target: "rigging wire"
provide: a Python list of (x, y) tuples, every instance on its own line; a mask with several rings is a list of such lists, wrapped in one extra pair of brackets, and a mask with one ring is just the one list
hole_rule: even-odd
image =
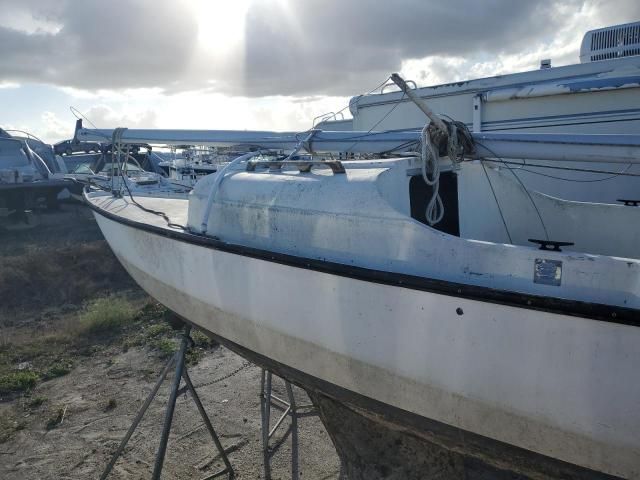
[[(535, 210), (542, 226), (545, 236), (546, 240), (549, 240), (549, 234), (541, 214), (530, 193), (522, 181), (515, 172), (513, 168), (510, 166), (499, 156), (492, 150), (485, 145), (480, 142), (475, 142), (490, 152), (493, 156), (504, 164), (509, 170), (520, 184)], [(484, 163), (484, 159), (480, 159), (482, 164), (483, 161)]]
[(130, 189), (128, 184), (126, 178), (123, 178), (123, 182), (128, 193), (132, 203), (142, 210), (149, 213), (159, 216), (166, 222), (167, 226), (185, 231), (189, 230), (186, 226), (172, 222), (166, 213), (161, 211), (155, 210), (145, 207), (135, 200)]
[[(347, 152), (360, 142), (360, 139), (365, 138), (397, 108), (404, 98), (406, 94), (403, 92), (402, 96), (382, 118), (375, 124), (363, 135), (351, 137), (357, 140), (345, 150)], [(391, 78), (391, 76), (387, 76), (382, 82), (372, 89), (365, 93), (359, 96), (355, 103), (357, 105), (359, 98), (366, 96), (380, 89), (385, 85), (386, 85)], [(349, 103), (333, 115), (337, 115), (350, 108), (351, 104)], [(298, 135), (308, 134), (314, 127), (304, 132), (300, 132), (296, 135), (296, 139), (299, 140)], [(348, 138), (344, 140), (350, 140)], [(380, 153), (386, 153), (385, 151)], [(400, 147), (402, 147), (401, 143)]]
[[(125, 129), (116, 129), (114, 132), (112, 145), (117, 155), (118, 170), (119, 170), (122, 183), (125, 187), (132, 203), (145, 212), (160, 216), (166, 222), (167, 226), (185, 231), (188, 230), (186, 226), (172, 222), (166, 213), (161, 211), (151, 209), (142, 205), (136, 200), (134, 198), (128, 183), (128, 179), (126, 176), (126, 167), (129, 158), (130, 158), (137, 162), (134, 157), (131, 156), (128, 151), (123, 151), (121, 140)], [(112, 170), (112, 181), (113, 181), (115, 174)], [(115, 163), (112, 158), (112, 165)]]
[[(599, 179), (586, 180), (572, 179), (565, 178), (547, 174), (540, 172), (535, 171), (524, 168), (519, 168), (519, 170), (533, 174), (538, 175), (557, 180), (569, 182), (580, 183), (595, 183), (610, 180), (616, 178), (620, 176), (631, 176), (631, 175), (615, 174), (605, 178)], [(629, 169), (632, 165), (630, 164), (625, 171)], [(640, 175), (632, 175), (634, 176), (640, 176)]]
[(402, 97), (395, 103), (393, 105), (366, 133), (357, 137), (353, 137), (358, 139), (346, 149), (347, 152), (353, 148), (356, 145), (361, 142), (363, 138), (365, 138), (381, 123), (398, 107), (404, 98), (406, 94), (405, 95), (404, 91)]
[[(155, 210), (145, 207), (135, 200), (129, 187), (125, 179), (123, 182), (130, 198), (132, 203), (139, 208), (145, 212), (160, 216), (163, 218), (169, 227), (174, 228), (180, 229), (184, 231), (189, 230), (185, 226), (172, 222), (165, 212)], [(96, 183), (90, 178), (85, 182), (78, 179), (71, 179), (75, 182), (84, 184), (102, 191), (109, 192), (115, 192), (112, 188)]]
[[(73, 115), (78, 119), (83, 119), (87, 121), (93, 128), (97, 130), (98, 129), (92, 121), (85, 115), (79, 110), (73, 106), (69, 106), (70, 110)], [(106, 135), (103, 135), (108, 141), (109, 139)]]
[[(382, 82), (372, 89), (367, 92), (359, 96), (361, 97), (369, 95), (374, 92), (382, 88), (389, 81), (391, 77), (387, 76)], [(334, 114), (336, 116), (339, 114), (350, 108), (350, 103), (346, 103), (348, 104)], [(310, 128), (313, 129), (313, 126)], [(357, 100), (356, 103), (357, 105)]]
[[(628, 164), (623, 170), (616, 172), (601, 170), (576, 168), (555, 166), (535, 164), (526, 163), (526, 159), (523, 163), (510, 161), (500, 160), (485, 159), (485, 161), (492, 162), (496, 162), (514, 165), (518, 167), (517, 169), (531, 173), (563, 181), (581, 183), (592, 183), (609, 180), (619, 176), (640, 177), (640, 174), (634, 173), (628, 173), (628, 172), (634, 164)], [(608, 177), (597, 179), (582, 180), (578, 179), (572, 179), (555, 176), (538, 172), (524, 168), (525, 166), (532, 168), (541, 168), (586, 173), (596, 173), (609, 175)]]
[(498, 209), (501, 219), (505, 229), (505, 231), (509, 240), (510, 244), (514, 244), (508, 228), (504, 215), (492, 183), (485, 166), (482, 160), (480, 163), (483, 169), (484, 173), (486, 177)]

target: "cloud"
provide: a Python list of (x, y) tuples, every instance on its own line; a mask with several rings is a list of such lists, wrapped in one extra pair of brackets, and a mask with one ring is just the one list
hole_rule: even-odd
[(413, 61), (422, 61), (427, 74), (421, 80), (444, 82), (498, 74), (516, 70), (536, 68), (541, 58), (555, 57), (560, 65), (570, 57), (571, 64), (577, 62), (580, 42), (586, 30), (640, 19), (640, 3), (636, 0), (620, 0), (613, 5), (605, 0), (542, 0), (538, 1), (498, 0), (479, 1), (473, 0), (398, 0), (394, 2), (372, 2), (365, 0), (308, 0), (304, 2), (267, 0), (253, 4), (246, 21), (246, 69), (244, 91), (259, 95), (285, 92), (291, 94), (343, 94), (360, 92)]
[[(394, 71), (409, 70), (421, 85), (537, 67), (540, 58), (557, 58), (556, 64), (576, 60), (581, 35), (588, 29), (640, 19), (640, 1), (618, 0), (614, 6), (607, 0), (447, 0), (397, 0), (389, 3), (370, 0), (236, 0), (233, 5), (211, 0), (110, 0), (85, 0), (81, 2), (65, 0), (0, 0), (0, 83), (47, 83), (95, 97), (113, 96), (125, 90), (151, 90), (156, 95), (194, 91), (246, 97), (354, 95), (376, 85)], [(234, 25), (226, 25), (228, 17), (233, 19)]]
[[(84, 0), (80, 2), (27, 2), (20, 7), (2, 12), (3, 19), (0, 23), (0, 69), (3, 81), (44, 83), (84, 89), (113, 89), (161, 86), (170, 87), (180, 83), (197, 41), (196, 19), (184, 13), (184, 8), (169, 0), (139, 0), (134, 2), (123, 0)], [(35, 24), (45, 18), (51, 24), (61, 24), (59, 30), (19, 29), (7, 26), (12, 18), (21, 19), (26, 8)]]
[[(158, 128), (158, 113), (154, 110), (128, 111), (122, 110), (118, 110), (106, 105), (95, 105), (81, 113), (90, 121), (84, 120), (84, 126), (91, 128), (91, 122), (98, 128), (113, 128), (119, 126), (126, 126), (129, 128)], [(44, 140), (52, 143), (73, 137), (73, 129), (74, 123), (67, 119), (61, 119), (56, 113), (49, 111), (45, 111), (41, 116), (39, 125), (35, 123), (31, 131)]]
[(57, 33), (63, 25), (55, 19), (60, 17), (63, 10), (67, 4), (67, 0), (23, 0), (19, 1), (5, 0), (0, 0), (0, 26), (19, 31), (27, 34), (42, 33)]
[[(469, 55), (492, 51), (518, 50), (534, 40), (550, 35), (560, 19), (555, 17), (554, 1), (524, 2), (509, 0), (493, 0), (486, 2), (471, 0), (428, 1), (422, 0), (399, 0), (392, 3), (361, 0), (310, 0), (303, 2), (266, 0), (254, 3), (246, 19), (246, 64), (245, 91), (265, 95), (284, 91), (295, 94), (321, 93), (326, 94), (343, 94), (360, 90), (365, 85), (374, 84), (400, 68), (403, 60), (430, 56)], [(531, 29), (531, 18), (539, 18), (535, 29)], [(577, 0), (568, 1), (577, 4)]]
[[(150, 109), (139, 111), (118, 111), (107, 105), (96, 105), (81, 113), (98, 128), (110, 128), (116, 126), (126, 126), (129, 128), (157, 128), (158, 113), (154, 110)], [(91, 127), (88, 121), (86, 127)]]
[(566, 4), (554, 6), (556, 14), (565, 19), (563, 23), (557, 26), (546, 42), (532, 42), (527, 48), (489, 52), (482, 55), (433, 55), (422, 58), (403, 60), (401, 71), (406, 77), (414, 80), (421, 85), (431, 85), (492, 76), (539, 68), (539, 62), (543, 59), (551, 58), (554, 66), (576, 63), (578, 59), (578, 51), (583, 37), (575, 32), (585, 32), (592, 27), (594, 13), (592, 8), (583, 7), (577, 11), (574, 6)]
[(38, 130), (38, 134), (37, 136), (45, 141), (49, 141), (54, 143), (63, 139), (71, 138), (73, 134), (73, 129), (71, 124), (62, 120), (54, 113), (50, 111), (45, 111), (40, 117), (42, 127)]

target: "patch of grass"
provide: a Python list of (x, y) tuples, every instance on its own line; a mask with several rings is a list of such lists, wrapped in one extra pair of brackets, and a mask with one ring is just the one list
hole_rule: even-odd
[(67, 313), (55, 319), (55, 323), (49, 323), (46, 330), (34, 334), (34, 330), (28, 329), (21, 330), (17, 334), (5, 335), (0, 338), (0, 395), (29, 391), (40, 381), (60, 377), (69, 373), (81, 356), (90, 356), (107, 348), (120, 345), (125, 350), (133, 346), (146, 346), (159, 351), (160, 355), (165, 357), (171, 355), (176, 349), (173, 329), (163, 320), (167, 309), (155, 302), (142, 303), (139, 297), (112, 296), (97, 299), (86, 304), (80, 313)]
[(202, 332), (198, 330), (194, 330), (191, 335), (191, 339), (192, 338), (196, 347), (204, 348), (206, 349), (214, 347), (219, 344), (214, 340)]
[(57, 362), (53, 364), (44, 372), (43, 377), (44, 380), (47, 380), (63, 376), (67, 374), (71, 371), (72, 366), (73, 366), (71, 362)]
[(193, 341), (193, 346), (187, 351), (186, 358), (187, 364), (191, 366), (197, 364), (204, 356), (206, 351), (211, 350), (219, 345), (218, 343), (199, 330), (193, 330), (191, 333), (191, 337)]
[(27, 402), (27, 406), (30, 408), (37, 408), (44, 404), (48, 399), (46, 398), (48, 397), (41, 396), (37, 396), (32, 398)]
[(31, 390), (36, 384), (39, 379), (39, 375), (32, 371), (21, 371), (11, 372), (1, 375), (0, 376), (0, 394), (5, 393), (18, 392)]
[(187, 351), (185, 356), (185, 360), (188, 366), (192, 366), (197, 364), (201, 360), (205, 353), (203, 349), (199, 348), (192, 348)]
[(101, 335), (120, 331), (126, 324), (131, 322), (135, 316), (135, 311), (130, 303), (126, 300), (122, 298), (112, 296), (97, 299), (87, 304), (85, 311), (80, 315), (79, 325), (80, 333), (89, 336)]
[(166, 335), (172, 332), (170, 325), (165, 322), (155, 324), (151, 325), (144, 331), (145, 336), (149, 338), (157, 337), (161, 335)]
[[(145, 346), (158, 351), (163, 358), (174, 353), (176, 349), (176, 344), (173, 338), (173, 331), (169, 324), (161, 320), (158, 321), (160, 317), (155, 316), (152, 319), (149, 315), (149, 304), (138, 313), (135, 324), (137, 328), (131, 330), (127, 336), (122, 341), (122, 347), (124, 352), (130, 348), (135, 347)], [(156, 314), (158, 310), (153, 309)]]
[(152, 343), (152, 347), (159, 352), (161, 358), (166, 358), (172, 355), (176, 352), (178, 348), (177, 343), (174, 339), (168, 338), (159, 338)]
[(0, 360), (4, 359), (7, 362), (11, 364), (19, 364), (25, 362), (34, 363), (36, 359), (47, 358), (47, 364), (51, 364), (57, 359), (64, 355), (68, 348), (70, 340), (71, 339), (61, 333), (48, 333), (43, 335), (35, 335), (27, 341), (19, 343), (14, 343), (11, 348), (4, 351), (0, 351)]
[(136, 316), (136, 320), (143, 322), (148, 322), (162, 318), (166, 315), (168, 311), (166, 307), (161, 304), (157, 302), (147, 302), (139, 311)]
[(141, 346), (145, 344), (145, 340), (143, 335), (135, 335), (133, 336), (125, 339), (122, 344), (122, 348), (123, 352), (127, 352), (130, 348), (135, 347)]

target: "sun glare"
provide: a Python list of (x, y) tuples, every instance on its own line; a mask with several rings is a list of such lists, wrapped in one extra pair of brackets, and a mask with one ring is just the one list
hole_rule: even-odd
[(236, 45), (244, 39), (245, 17), (251, 0), (236, 0), (232, 1), (218, 0), (193, 0), (192, 5), (196, 13), (198, 24), (198, 34), (200, 46), (205, 49), (216, 50), (222, 45)]

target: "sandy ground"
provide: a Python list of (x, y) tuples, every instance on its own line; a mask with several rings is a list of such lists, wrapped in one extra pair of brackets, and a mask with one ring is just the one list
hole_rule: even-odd
[[(22, 412), (26, 426), (10, 441), (0, 445), (0, 477), (7, 480), (30, 479), (98, 478), (155, 382), (164, 362), (143, 348), (133, 348), (126, 352), (108, 352), (90, 358), (67, 375), (41, 384), (31, 394), (46, 397), (47, 401), (39, 408)], [(264, 479), (260, 430), (260, 368), (250, 365), (231, 378), (197, 389), (225, 448), (234, 450), (228, 455), (240, 479)], [(181, 395), (178, 400), (164, 470), (164, 478), (188, 479), (201, 478), (220, 469), (224, 465), (218, 460), (207, 466), (217, 454), (190, 396)], [(167, 379), (109, 478), (150, 478), (170, 385)], [(315, 416), (299, 420), (301, 478), (329, 479), (338, 478), (339, 468), (337, 456), (321, 422)], [(244, 359), (219, 346), (189, 371), (196, 386), (224, 376), (244, 365)], [(272, 478), (290, 479), (290, 438), (284, 426), (273, 442), (285, 437), (281, 447), (272, 460)], [(62, 424), (51, 430), (46, 429), (47, 419), (60, 408), (66, 411)], [(21, 410), (21, 398), (0, 405), (0, 416), (10, 410)], [(275, 381), (274, 391), (284, 396), (283, 382)], [(106, 412), (110, 399), (116, 399), (116, 407)]]
[[(75, 479), (98, 478), (155, 382), (166, 361), (145, 345), (125, 349), (116, 344), (82, 359), (64, 376), (39, 383), (30, 394), (3, 398), (0, 402), (0, 417), (16, 419), (20, 426), (8, 441), (0, 444), (0, 478), (5, 480), (22, 479)], [(219, 346), (207, 352), (197, 365), (189, 368), (192, 378), (197, 389), (225, 448), (231, 450), (229, 457), (239, 479), (264, 479), (260, 422), (260, 369), (250, 364), (231, 377), (212, 383), (246, 364), (242, 358)], [(223, 466), (194, 405), (189, 396), (181, 395), (178, 400), (162, 478), (189, 479), (206, 477)], [(0, 256), (19, 254), (32, 248), (51, 248), (52, 256), (60, 245), (96, 241), (100, 235), (91, 217), (83, 207), (67, 206), (53, 217), (43, 217), (37, 229), (0, 233), (3, 246)], [(150, 478), (170, 386), (171, 374), (164, 384), (109, 478), (120, 479)], [(318, 417), (299, 419), (300, 477), (311, 479), (333, 479), (339, 477), (339, 462), (333, 446)], [(0, 310), (0, 329), (11, 330), (11, 335), (37, 335), (45, 326), (40, 322), (49, 321), (40, 311), (22, 313), (18, 322)], [(274, 441), (282, 440), (281, 448), (272, 458), (272, 479), (290, 479), (290, 438), (285, 427), (276, 434)], [(274, 378), (274, 393), (285, 396), (283, 382)], [(63, 417), (53, 428), (47, 429), (47, 423), (62, 411)], [(45, 399), (41, 405), (28, 404), (38, 397)], [(297, 390), (301, 402), (307, 403), (304, 392)]]

